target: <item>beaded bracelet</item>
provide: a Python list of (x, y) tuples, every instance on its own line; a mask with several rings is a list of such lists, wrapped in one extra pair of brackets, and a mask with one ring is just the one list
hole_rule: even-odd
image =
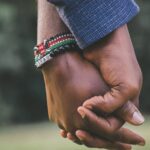
[(38, 69), (40, 67), (48, 61), (52, 59), (54, 57), (65, 52), (66, 51), (71, 50), (75, 50), (73, 49), (79, 50), (79, 48), (72, 34), (70, 33), (62, 33), (50, 38), (51, 39), (44, 40), (44, 42), (34, 47), (35, 64), (35, 65)]

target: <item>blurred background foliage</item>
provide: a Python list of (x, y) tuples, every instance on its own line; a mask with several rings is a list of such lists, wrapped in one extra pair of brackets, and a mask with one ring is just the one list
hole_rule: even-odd
[(31, 122), (39, 121), (47, 119), (46, 105), (45, 101), (44, 92), (44, 87), (42, 78), (41, 73), (37, 71), (34, 67), (33, 56), (33, 47), (36, 42), (36, 1), (29, 0), (25, 1), (21, 0), (3, 0), (5, 1), (0, 0), (0, 49), (1, 53), (0, 58), (0, 124), (20, 123)]
[[(44, 87), (42, 76), (41, 73), (37, 71), (34, 67), (33, 56), (33, 52), (32, 48), (36, 42), (36, 1), (28, 0), (25, 1), (21, 0), (0, 0), (0, 60), (0, 125), (3, 125), (15, 123), (20, 123), (35, 122), (45, 120), (47, 120), (47, 112)], [(150, 113), (150, 99), (149, 101), (150, 93), (150, 45), (150, 16), (149, 18), (150, 10), (150, 0), (139, 1), (141, 8), (141, 12), (129, 25), (130, 31), (133, 41), (138, 58), (140, 64), (142, 68), (144, 77), (144, 82), (143, 91), (141, 97), (141, 106), (142, 110), (146, 113)]]

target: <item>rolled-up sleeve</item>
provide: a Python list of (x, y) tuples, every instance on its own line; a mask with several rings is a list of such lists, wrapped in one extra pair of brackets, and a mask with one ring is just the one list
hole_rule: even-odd
[(139, 12), (139, 8), (137, 4), (136, 4), (134, 0), (47, 0), (50, 2), (56, 5), (60, 16), (66, 25), (67, 25), (70, 30), (74, 35), (80, 48), (83, 49), (91, 45), (107, 35), (119, 27), (127, 23)]

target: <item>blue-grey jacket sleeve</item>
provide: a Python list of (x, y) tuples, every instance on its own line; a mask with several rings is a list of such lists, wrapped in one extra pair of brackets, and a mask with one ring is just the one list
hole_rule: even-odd
[(60, 16), (70, 30), (74, 35), (80, 48), (85, 48), (99, 40), (119, 27), (127, 23), (138, 13), (139, 9), (138, 5), (133, 1), (135, 0), (47, 0), (50, 2), (56, 5)]

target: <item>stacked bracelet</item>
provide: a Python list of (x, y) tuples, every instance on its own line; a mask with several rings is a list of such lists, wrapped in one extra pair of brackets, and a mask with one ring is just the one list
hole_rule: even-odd
[(40, 67), (48, 61), (51, 60), (51, 59), (59, 54), (60, 54), (66, 51), (74, 49), (79, 50), (79, 48), (72, 34), (70, 33), (64, 33), (62, 34), (57, 35), (54, 37), (49, 38), (51, 39), (44, 40), (44, 42), (34, 47), (35, 64), (38, 69)]

